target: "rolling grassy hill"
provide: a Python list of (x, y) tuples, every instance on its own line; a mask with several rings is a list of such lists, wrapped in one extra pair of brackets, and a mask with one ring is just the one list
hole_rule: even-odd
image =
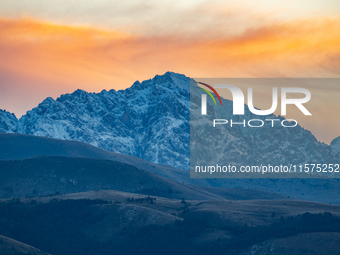
[[(339, 179), (245, 179), (191, 179), (188, 171), (177, 169), (148, 162), (136, 157), (106, 151), (85, 143), (74, 141), (68, 141), (29, 135), (11, 134), (0, 133), (0, 160), (15, 160), (41, 156), (54, 156), (84, 158), (103, 159), (132, 165), (137, 168), (177, 182), (178, 183), (199, 186), (203, 186), (199, 189), (209, 190), (209, 187), (228, 188), (229, 192), (234, 194), (234, 199), (237, 199), (238, 189), (252, 190), (253, 192), (245, 193), (238, 198), (244, 199), (246, 194), (251, 198), (262, 198), (257, 195), (260, 191), (276, 193), (305, 200), (336, 204), (340, 204), (340, 190)], [(12, 183), (7, 184), (9, 185), (0, 186), (1, 189), (6, 189), (6, 193), (2, 192), (2, 197), (10, 197), (9, 193), (13, 190)], [(34, 189), (31, 184), (24, 194), (31, 196)], [(44, 164), (51, 170), (51, 165), (45, 162)], [(273, 198), (267, 192), (265, 197)], [(103, 185), (97, 189), (108, 188)], [(51, 192), (61, 191), (55, 189)], [(76, 188), (71, 190), (76, 193)], [(10, 164), (17, 165), (19, 162)], [(28, 169), (26, 165), (23, 169)], [(235, 192), (231, 191), (236, 188)], [(6, 165), (7, 163), (0, 163)]]
[[(31, 245), (52, 254), (122, 254), (126, 255), (135, 254), (231, 254), (267, 254), (271, 247), (277, 247), (278, 251), (284, 251), (289, 255), (291, 250), (302, 251), (311, 251), (315, 254), (324, 254), (339, 247), (337, 243), (340, 231), (340, 206), (301, 201), (285, 200), (241, 200), (237, 201), (225, 200), (188, 200), (159, 197), (107, 190), (52, 196), (20, 199), (4, 200), (0, 201), (0, 234)], [(321, 238), (318, 242), (317, 235)], [(314, 252), (324, 250), (320, 253)]]
[(20, 160), (0, 160), (0, 198), (17, 198), (21, 197), (49, 195), (59, 193), (72, 193), (96, 190), (105, 190), (109, 189), (134, 193), (173, 198), (202, 199), (283, 199), (288, 197), (282, 195), (264, 191), (255, 190), (239, 189), (217, 188), (184, 184), (162, 177), (140, 168), (127, 164), (110, 160), (106, 160), (89, 158), (79, 158), (52, 156), (43, 156)]

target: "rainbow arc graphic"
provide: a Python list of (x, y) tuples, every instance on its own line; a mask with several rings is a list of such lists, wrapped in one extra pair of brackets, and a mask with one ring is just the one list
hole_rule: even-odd
[[(205, 83), (199, 82), (197, 82), (197, 83), (207, 87), (208, 88), (212, 91), (213, 91), (213, 92), (217, 97), (218, 98), (221, 105), (222, 107), (222, 102), (220, 97), (219, 95), (213, 87)], [(211, 92), (205, 89), (200, 87), (200, 89), (206, 92), (213, 100), (216, 106), (217, 106), (216, 100), (215, 99)]]

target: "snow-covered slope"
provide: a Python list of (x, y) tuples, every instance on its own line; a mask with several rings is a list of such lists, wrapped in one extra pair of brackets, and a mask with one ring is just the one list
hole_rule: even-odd
[(338, 137), (333, 140), (332, 140), (331, 144), (331, 148), (335, 151), (339, 153), (340, 153), (340, 136)]
[(18, 132), (18, 120), (14, 114), (6, 111), (7, 110), (1, 110), (0, 108), (0, 132), (5, 133), (14, 133)]
[[(190, 151), (190, 128), (189, 124), (190, 114), (189, 106), (190, 100), (190, 78), (180, 74), (168, 72), (164, 74), (142, 82), (135, 82), (129, 89), (117, 91), (113, 90), (108, 91), (104, 90), (100, 93), (88, 93), (79, 89), (71, 94), (66, 94), (56, 99), (48, 98), (17, 121), (14, 115), (6, 112), (0, 112), (0, 132), (12, 132), (85, 142), (110, 151), (136, 156), (151, 162), (183, 169), (189, 169)], [(254, 129), (235, 127), (237, 128), (221, 128), (218, 133), (210, 133), (202, 127), (202, 131), (211, 143), (215, 144), (226, 161), (232, 163), (246, 162), (297, 163), (309, 161), (339, 161), (339, 154), (332, 150), (330, 146), (318, 142), (310, 132), (300, 127), (290, 128), (262, 128)], [(230, 117), (229, 107), (223, 107), (223, 114)], [(223, 105), (231, 105), (232, 101), (224, 100)], [(250, 119), (251, 113), (247, 110), (245, 117)], [(201, 154), (198, 149), (197, 155)], [(214, 113), (209, 116), (214, 117)]]
[(153, 79), (142, 82), (135, 82), (131, 88), (119, 91), (112, 90), (108, 91), (104, 90), (100, 93), (88, 93), (79, 89), (71, 94), (63, 95), (56, 100), (48, 98), (20, 119), (20, 132), (26, 134), (86, 142), (106, 150), (139, 157), (151, 162), (182, 168), (188, 167), (189, 161), (189, 88), (188, 84), (190, 79), (182, 75), (167, 72), (164, 76), (157, 76)]

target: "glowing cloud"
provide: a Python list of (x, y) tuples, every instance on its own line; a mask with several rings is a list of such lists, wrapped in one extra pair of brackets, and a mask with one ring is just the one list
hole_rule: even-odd
[(20, 115), (48, 96), (54, 96), (73, 91), (79, 88), (98, 92), (104, 89), (123, 89), (130, 86), (137, 79), (143, 80), (168, 71), (174, 71), (193, 77), (340, 77), (340, 18), (314, 18), (260, 26), (245, 31), (244, 33), (228, 37), (188, 36), (176, 34), (160, 35), (140, 35), (101, 29), (91, 27), (59, 25), (31, 19), (0, 19), (0, 91), (0, 108), (5, 108)]

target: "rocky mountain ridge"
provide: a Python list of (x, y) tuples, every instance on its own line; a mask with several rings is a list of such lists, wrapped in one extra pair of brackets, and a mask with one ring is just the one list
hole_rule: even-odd
[[(117, 91), (113, 90), (96, 93), (89, 93), (79, 89), (71, 94), (62, 95), (55, 100), (49, 97), (40, 104), (18, 120), (14, 115), (5, 111), (0, 111), (0, 132), (26, 134), (68, 140), (75, 140), (88, 143), (103, 149), (128, 155), (132, 155), (157, 164), (166, 165), (181, 169), (189, 169), (190, 155), (190, 118), (195, 119), (194, 112), (190, 117), (190, 105), (195, 106), (190, 100), (190, 92), (199, 91), (196, 83), (196, 89), (190, 91), (190, 84), (193, 80), (181, 74), (168, 72), (163, 75), (157, 75), (152, 79), (141, 82), (137, 81), (128, 89)], [(257, 129), (234, 127), (236, 128), (225, 127), (206, 133), (206, 127), (202, 127), (197, 134), (205, 132), (205, 135), (211, 143), (215, 143), (225, 161), (233, 163), (248, 162), (293, 163), (301, 163), (311, 161), (338, 161), (340, 157), (338, 153), (329, 146), (319, 142), (309, 131), (298, 126), (294, 128), (272, 128), (268, 127)], [(232, 102), (222, 98), (225, 108), (218, 108), (211, 116), (218, 113), (228, 117), (232, 116), (230, 111)], [(245, 117), (253, 117), (246, 106)], [(203, 152), (199, 150), (194, 151), (198, 155)]]

